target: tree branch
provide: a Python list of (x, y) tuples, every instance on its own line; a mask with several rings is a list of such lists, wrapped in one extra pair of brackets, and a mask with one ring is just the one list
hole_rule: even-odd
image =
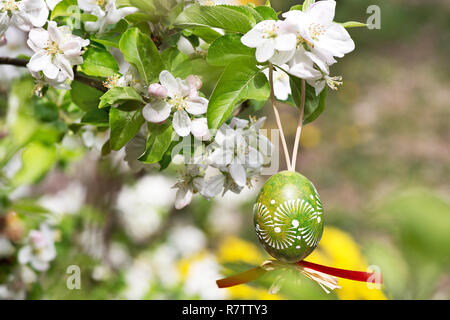
[[(108, 91), (107, 90), (103, 85), (103, 83), (97, 80), (87, 76), (81, 73), (76, 72), (76, 70), (74, 70), (74, 80), (81, 82), (98, 90), (104, 92)], [(28, 60), (24, 59), (14, 58), (4, 57), (0, 57), (0, 65), (11, 65), (19, 67), (26, 67), (28, 63)]]

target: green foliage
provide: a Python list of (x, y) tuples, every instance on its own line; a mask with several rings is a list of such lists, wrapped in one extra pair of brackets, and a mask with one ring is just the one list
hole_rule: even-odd
[(171, 145), (172, 141), (173, 129), (172, 125), (170, 121), (167, 121), (163, 124), (149, 124), (150, 137), (149, 138), (146, 145), (146, 150), (144, 154), (138, 159), (145, 163), (151, 164), (156, 163), (162, 160), (166, 152)]
[(253, 9), (258, 12), (264, 20), (278, 20), (278, 15), (274, 9), (269, 6), (258, 6)]
[(119, 66), (115, 58), (106, 49), (99, 46), (91, 46), (86, 52), (83, 56), (84, 62), (78, 69), (87, 75), (98, 77), (106, 77), (111, 76), (115, 74), (119, 71)]
[(367, 26), (367, 24), (355, 21), (347, 21), (349, 22), (341, 23), (345, 28), (365, 27)]
[(159, 75), (163, 68), (163, 63), (157, 48), (151, 39), (137, 28), (133, 28), (126, 31), (121, 37), (119, 45), (120, 49), (124, 55), (126, 61), (136, 67), (145, 83), (148, 84), (157, 81)]
[[(306, 83), (305, 88), (305, 99), (304, 118), (303, 123), (307, 124), (317, 119), (324, 110), (325, 106), (326, 94), (327, 90), (326, 88), (317, 96), (314, 88)], [(290, 81), (293, 99), (297, 107), (301, 107), (301, 79), (290, 75)]]
[(63, 0), (57, 4), (54, 8), (51, 13), (50, 19), (53, 20), (58, 17), (64, 17), (73, 15), (73, 11), (69, 10), (71, 7), (74, 8), (78, 5), (76, 0)]
[(117, 104), (121, 104), (130, 101), (134, 101), (144, 103), (144, 101), (142, 97), (134, 88), (130, 87), (113, 87), (100, 97), (100, 103), (98, 104), (98, 108), (103, 108), (107, 106), (111, 106)]
[(266, 76), (253, 64), (253, 60), (242, 59), (239, 63), (232, 64), (226, 67), (210, 99), (207, 114), (208, 124), (210, 128), (217, 128), (226, 121), (233, 111), (235, 105), (243, 99), (252, 99), (263, 100), (268, 98), (270, 94), (270, 88)]
[(53, 166), (56, 156), (56, 151), (54, 146), (49, 146), (41, 144), (36, 142), (27, 145), (23, 151), (22, 156), (22, 165), (21, 169), (17, 172), (12, 181), (14, 186), (18, 186), (35, 182), (40, 178)]
[(140, 110), (130, 112), (121, 110), (116, 108), (111, 108), (109, 115), (109, 122), (111, 130), (110, 141), (110, 148), (113, 150), (119, 150), (135, 136), (139, 131), (141, 127), (145, 121)]
[(97, 109), (100, 102), (100, 99), (104, 93), (96, 89), (78, 81), (74, 81), (72, 84), (72, 89), (70, 92), (72, 100), (79, 108), (85, 111), (88, 111), (93, 109)]
[(250, 60), (252, 65), (256, 65), (255, 50), (246, 46), (241, 43), (241, 36), (234, 34), (229, 34), (219, 38), (212, 43), (208, 51), (207, 61), (210, 65), (219, 66), (226, 66), (234, 62), (238, 62), (243, 59)]
[(251, 17), (246, 10), (240, 10), (236, 7), (217, 5), (219, 6), (206, 6), (192, 5), (180, 14), (175, 21), (175, 24), (181, 27), (196, 27), (200, 26), (207, 27), (214, 27), (224, 29), (225, 31), (245, 33), (250, 30), (255, 23), (256, 22), (252, 15)]

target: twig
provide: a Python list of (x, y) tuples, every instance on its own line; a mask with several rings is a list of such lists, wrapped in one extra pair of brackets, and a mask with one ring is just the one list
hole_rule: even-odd
[(305, 94), (306, 86), (305, 81), (303, 78), (301, 81), (301, 99), (300, 114), (298, 122), (295, 140), (293, 152), (292, 159), (291, 161), (292, 165), (291, 169), (294, 171), (296, 170), (296, 164), (298, 156), (298, 152), (299, 148), (300, 140), (303, 124), (304, 111), (305, 103)]
[[(80, 73), (74, 71), (74, 80), (76, 80), (94, 88), (103, 92), (106, 92), (107, 90), (100, 81), (97, 80)], [(26, 67), (28, 63), (28, 60), (24, 59), (13, 58), (5, 57), (0, 57), (0, 64), (7, 65), (11, 65), (19, 67)]]
[(277, 126), (279, 130), (281, 135), (281, 139), (285, 157), (287, 168), (287, 169), (291, 171), (292, 169), (290, 161), (290, 157), (286, 142), (285, 136), (283, 130), (278, 109), (276, 105), (276, 102), (274, 92), (273, 70), (273, 66), (271, 63), (269, 66), (269, 76), (270, 88), (271, 92), (270, 93), (272, 105), (274, 112), (277, 124)]

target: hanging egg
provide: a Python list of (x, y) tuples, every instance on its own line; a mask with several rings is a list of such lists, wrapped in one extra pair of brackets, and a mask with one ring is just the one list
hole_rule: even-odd
[(269, 178), (258, 195), (257, 200), (253, 208), (254, 220), (257, 236), (268, 253), (276, 259), (287, 262), (297, 262), (302, 260), (314, 250), (320, 241), (323, 231), (323, 208), (317, 191), (313, 184), (305, 177), (297, 172), (289, 171), (282, 171)]

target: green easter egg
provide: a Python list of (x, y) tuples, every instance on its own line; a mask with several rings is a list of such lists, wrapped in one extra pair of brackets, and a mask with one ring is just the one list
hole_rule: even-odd
[(264, 185), (253, 208), (254, 218), (254, 223), (259, 240), (270, 255), (279, 260), (292, 263), (303, 260), (317, 247), (323, 232), (323, 208), (317, 191), (313, 184), (305, 177), (297, 172), (283, 171), (272, 176)]

